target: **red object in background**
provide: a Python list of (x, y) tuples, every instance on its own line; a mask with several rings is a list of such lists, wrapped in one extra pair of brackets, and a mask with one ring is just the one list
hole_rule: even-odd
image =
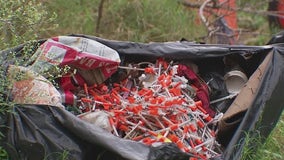
[(218, 4), (220, 7), (215, 11), (219, 17), (221, 17), (220, 22), (216, 21), (216, 25), (221, 29), (218, 31), (226, 35), (224, 36), (217, 36), (218, 38), (216, 39), (218, 39), (217, 43), (226, 44), (236, 44), (238, 39), (238, 34), (239, 34), (237, 29), (238, 29), (237, 21), (236, 2), (235, 0), (218, 0)]
[(284, 29), (284, 0), (271, 0), (270, 2), (269, 0), (268, 11), (273, 14), (271, 14), (268, 16), (269, 24), (272, 30), (275, 27), (279, 28)]
[(238, 29), (237, 20), (236, 5), (236, 1), (234, 0), (219, 0), (219, 4), (223, 5), (222, 6), (221, 9), (218, 10), (218, 15), (224, 15), (224, 18), (229, 28), (233, 30), (236, 38), (238, 34), (236, 31)]
[[(215, 43), (228, 44), (235, 44), (238, 39), (239, 32), (238, 31), (237, 14), (236, 10), (237, 10), (236, 4), (236, 0), (218, 0), (216, 2), (219, 7), (220, 8), (208, 7), (204, 10), (204, 16), (208, 19), (206, 20), (214, 22), (214, 26), (218, 26), (219, 28), (219, 32), (223, 33), (225, 35), (219, 35), (217, 39), (219, 40)], [(195, 20), (197, 24), (201, 24), (200, 22), (200, 18)], [(212, 11), (217, 17), (214, 16), (214, 18), (212, 21)]]
[(282, 16), (283, 16), (283, 17), (278, 17), (278, 19), (280, 27), (284, 29), (284, 5), (284, 0), (280, 0), (278, 1), (277, 10), (279, 15)]

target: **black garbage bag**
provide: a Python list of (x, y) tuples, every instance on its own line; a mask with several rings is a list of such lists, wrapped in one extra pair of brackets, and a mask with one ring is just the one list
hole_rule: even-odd
[[(223, 61), (225, 56), (236, 55), (243, 60), (241, 66), (244, 72), (249, 78), (247, 87), (239, 92), (239, 94), (233, 101), (229, 107), (227, 116), (219, 123), (220, 131), (217, 136), (220, 142), (224, 147), (224, 151), (220, 156), (213, 159), (240, 159), (244, 145), (245, 133), (257, 130), (265, 140), (277, 123), (283, 109), (284, 103), (281, 96), (284, 92), (284, 77), (282, 73), (284, 70), (284, 45), (279, 44), (275, 45), (272, 44), (264, 46), (238, 46), (197, 44), (185, 41), (179, 42), (151, 43), (142, 43), (108, 40), (92, 36), (80, 35), (72, 35), (70, 36), (81, 37), (94, 40), (111, 48), (117, 51), (124, 62), (150, 61), (157, 58), (186, 62), (187, 60), (192, 61), (198, 65), (200, 74), (205, 75), (216, 71), (222, 75), (226, 72)], [(68, 111), (61, 108), (47, 105), (30, 105), (26, 104), (13, 106), (12, 111), (1, 117), (6, 122), (1, 122), (8, 127), (2, 128), (2, 132), (5, 136), (0, 142), (8, 152), (11, 159), (56, 159), (60, 153), (68, 152), (67, 159), (118, 159), (141, 160), (165, 160), (188, 159), (195, 156), (188, 153), (183, 152), (175, 145), (171, 143), (166, 143), (159, 146), (148, 146), (138, 142), (119, 138), (109, 133), (102, 129), (80, 119)], [(1, 56), (5, 59), (12, 51), (17, 53), (20, 58), (24, 44), (6, 51), (1, 51)], [(239, 104), (239, 100), (242, 96), (249, 97), (240, 109), (235, 109), (234, 106)], [(2, 66), (6, 67), (14, 62), (4, 60)], [(258, 80), (256, 87), (250, 80)], [(43, 44), (44, 40), (38, 42)], [(262, 127), (257, 128), (256, 124)]]

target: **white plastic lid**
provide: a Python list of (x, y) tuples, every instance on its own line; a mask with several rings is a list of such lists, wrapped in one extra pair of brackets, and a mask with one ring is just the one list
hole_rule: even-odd
[(227, 89), (227, 91), (230, 93), (235, 93), (233, 94), (239, 93), (242, 88), (243, 88), (245, 84), (248, 80), (247, 76), (242, 72), (237, 70), (235, 70), (228, 72), (224, 77), (225, 82)]

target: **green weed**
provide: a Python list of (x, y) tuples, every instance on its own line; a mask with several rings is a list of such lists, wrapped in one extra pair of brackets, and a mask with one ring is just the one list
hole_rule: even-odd
[(45, 156), (44, 160), (47, 160), (56, 158), (56, 160), (68, 160), (69, 156), (69, 151), (65, 150), (62, 152), (55, 152)]
[(8, 160), (9, 159), (8, 154), (5, 149), (0, 146), (0, 159), (3, 160)]
[(243, 150), (241, 159), (244, 160), (275, 160), (284, 159), (283, 155), (280, 153), (283, 151), (284, 147), (284, 111), (279, 121), (274, 129), (271, 133), (265, 140), (264, 143), (257, 131), (253, 132), (253, 134), (249, 133), (244, 133), (246, 134), (245, 138), (245, 142)]
[(262, 145), (261, 146), (259, 150), (257, 150), (256, 155), (260, 160), (275, 160), (284, 159), (284, 157), (282, 153), (284, 149), (284, 111), (280, 119), (275, 128), (272, 132), (270, 136), (266, 139), (265, 143)]
[[(12, 1), (0, 0), (0, 7), (1, 5), (0, 14), (0, 50), (8, 49), (8, 48), (16, 46), (22, 43), (27, 43), (23, 49), (19, 52), (1, 52), (0, 59), (1, 66), (0, 71), (0, 104), (1, 128), (5, 127), (3, 125), (2, 116), (10, 112), (14, 104), (9, 99), (11, 83), (7, 81), (6, 74), (6, 68), (8, 64), (20, 65), (24, 65), (38, 46), (37, 42), (29, 40), (37, 39), (43, 35), (48, 35), (47, 31), (50, 30), (55, 29), (56, 25), (53, 21), (56, 16), (54, 13), (47, 11), (40, 1), (34, 0), (24, 0)], [(8, 155), (5, 149), (0, 145), (0, 159), (8, 159)], [(0, 133), (0, 140), (2, 140), (4, 136), (3, 133)]]

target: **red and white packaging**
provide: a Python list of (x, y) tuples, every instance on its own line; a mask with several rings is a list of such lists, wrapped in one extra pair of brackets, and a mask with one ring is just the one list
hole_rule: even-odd
[(116, 71), (118, 66), (120, 62), (120, 58), (118, 53), (114, 50), (96, 41), (80, 37), (64, 36), (60, 36), (48, 40), (42, 44), (35, 54), (37, 58), (31, 66), (30, 70), (31, 69), (41, 74), (49, 71), (56, 66), (63, 66), (67, 65), (77, 70), (84, 79), (88, 85), (99, 84), (103, 82), (108, 78)]

